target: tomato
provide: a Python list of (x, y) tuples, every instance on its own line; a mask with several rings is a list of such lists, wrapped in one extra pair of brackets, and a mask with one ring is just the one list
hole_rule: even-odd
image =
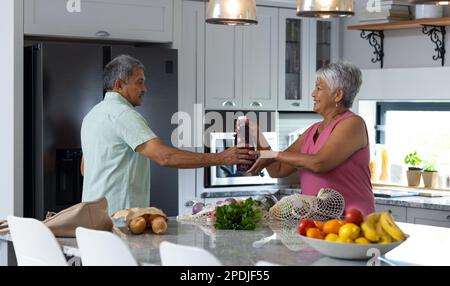
[(315, 227), (310, 227), (312, 228), (308, 228), (307, 231), (306, 236), (312, 238), (320, 239), (324, 239), (325, 234), (319, 229)]
[(336, 234), (340, 233), (339, 232), (340, 227), (343, 225), (342, 221), (335, 219), (333, 219), (326, 222), (323, 227), (323, 232), (327, 234), (332, 234), (330, 233)]
[(309, 219), (303, 219), (303, 220), (299, 222), (298, 227), (298, 233), (301, 235), (305, 236), (308, 228), (315, 227), (317, 227), (316, 226), (313, 220)]
[(314, 221), (316, 227), (322, 231), (323, 231), (323, 227), (325, 223), (321, 221)]
[(216, 212), (214, 211), (212, 212), (211, 213), (210, 217), (212, 221), (215, 221), (216, 219)]
[(345, 240), (346, 239), (353, 240), (359, 237), (360, 233), (360, 227), (352, 223), (345, 223), (339, 230), (339, 236), (340, 238)]
[(350, 223), (352, 223), (359, 226), (363, 221), (364, 218), (362, 212), (355, 208), (352, 208), (345, 211), (345, 215), (344, 218), (345, 222)]

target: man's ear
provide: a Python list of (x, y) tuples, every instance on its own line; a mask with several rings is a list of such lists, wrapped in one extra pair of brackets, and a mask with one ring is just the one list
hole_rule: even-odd
[(121, 80), (117, 79), (116, 81), (115, 79), (114, 86), (114, 90), (118, 90), (118, 91), (122, 90), (123, 86), (123, 82)]

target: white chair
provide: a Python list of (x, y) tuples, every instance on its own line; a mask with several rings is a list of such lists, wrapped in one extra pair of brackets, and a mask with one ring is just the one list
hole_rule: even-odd
[(40, 221), (35, 219), (10, 216), (7, 217), (8, 223), (16, 256), (18, 265), (21, 266), (68, 266), (68, 265), (60, 246), (55, 237), (48, 227)]
[(138, 266), (138, 264), (127, 245), (116, 235), (110, 232), (87, 229), (79, 226), (76, 230), (76, 238), (83, 266)]
[(214, 255), (203, 249), (198, 247), (187, 246), (175, 244), (167, 241), (163, 241), (160, 245), (160, 252), (161, 262), (163, 266), (222, 266), (222, 264)]
[(274, 263), (266, 261), (260, 260), (261, 261), (257, 261), (255, 264), (255, 266), (281, 266), (281, 265)]

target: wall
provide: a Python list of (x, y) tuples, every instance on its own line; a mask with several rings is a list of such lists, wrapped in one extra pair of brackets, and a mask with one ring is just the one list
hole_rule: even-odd
[[(23, 49), (23, 0), (3, 0), (0, 12), (0, 36), (2, 40), (2, 45), (0, 45), (0, 103), (0, 139), (0, 218), (4, 218), (8, 215), (13, 215), (21, 216), (23, 213), (23, 156), (22, 152), (23, 148)], [(5, 242), (0, 242), (0, 265), (4, 265), (9, 263), (7, 247)]]
[[(387, 68), (419, 67), (439, 67), (441, 63), (432, 59), (434, 52), (435, 45), (431, 41), (428, 36), (424, 35), (420, 29), (408, 29), (404, 30), (385, 31), (384, 52), (385, 50), (384, 67)], [(373, 50), (369, 45), (368, 41), (360, 38), (360, 31), (347, 31), (347, 25), (359, 25), (358, 11), (365, 8), (367, 0), (355, 0), (355, 6), (356, 16), (344, 19), (343, 24), (341, 29), (343, 41), (342, 42), (341, 57), (354, 63), (361, 68), (368, 69), (378, 69), (380, 65), (371, 62)], [(446, 7), (444, 15), (450, 15), (450, 7)], [(450, 39), (446, 36), (446, 45), (450, 48)], [(447, 59), (445, 65), (450, 67), (450, 60)]]

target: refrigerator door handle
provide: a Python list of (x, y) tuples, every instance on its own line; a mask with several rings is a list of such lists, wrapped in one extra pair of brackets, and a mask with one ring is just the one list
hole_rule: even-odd
[(110, 33), (106, 31), (102, 30), (101, 31), (97, 31), (95, 34), (95, 36), (105, 38), (110, 37)]

